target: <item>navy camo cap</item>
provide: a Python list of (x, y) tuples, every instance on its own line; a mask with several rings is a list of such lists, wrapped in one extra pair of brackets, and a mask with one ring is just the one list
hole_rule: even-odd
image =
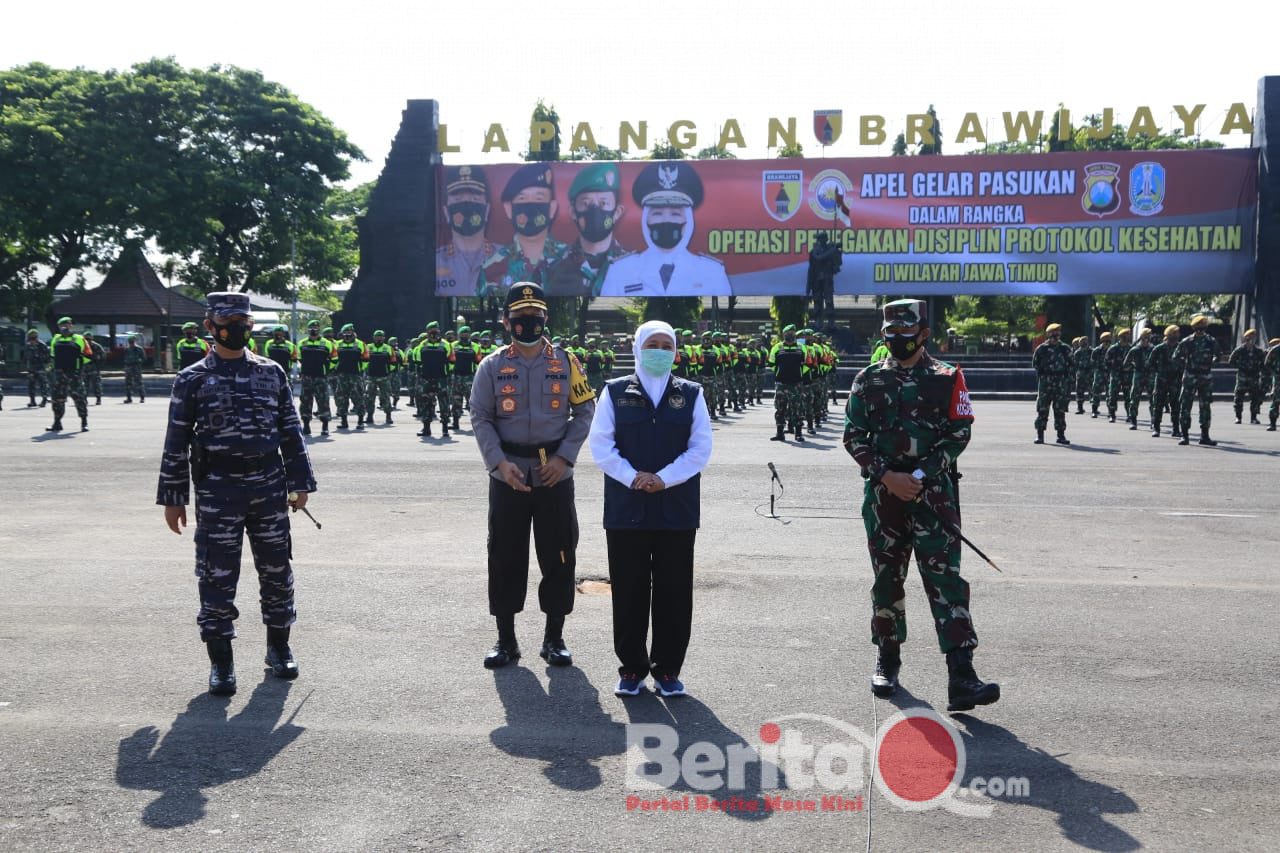
[(250, 316), (252, 311), (249, 297), (242, 293), (220, 292), (207, 294), (207, 303), (209, 313), (218, 318), (225, 318), (233, 316)]

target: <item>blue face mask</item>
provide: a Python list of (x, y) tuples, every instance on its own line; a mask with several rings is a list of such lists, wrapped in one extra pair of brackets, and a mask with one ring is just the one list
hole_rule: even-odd
[(670, 373), (673, 366), (675, 355), (673, 351), (661, 349), (642, 349), (640, 355), (640, 366), (649, 375), (660, 378)]

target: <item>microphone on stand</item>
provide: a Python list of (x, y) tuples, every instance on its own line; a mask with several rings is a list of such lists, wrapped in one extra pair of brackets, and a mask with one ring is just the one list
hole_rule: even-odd
[(767, 465), (768, 469), (771, 471), (772, 479), (778, 482), (781, 487), (782, 484), (775, 467), (772, 462), (768, 462)]

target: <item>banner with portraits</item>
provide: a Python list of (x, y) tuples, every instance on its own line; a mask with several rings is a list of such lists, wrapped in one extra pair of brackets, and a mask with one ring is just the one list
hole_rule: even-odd
[(589, 161), (439, 167), (436, 295), (466, 297), (502, 293), (512, 281), (537, 281), (552, 296), (675, 296), (804, 295), (814, 286), (808, 262), (833, 245), (839, 254), (833, 289), (838, 294), (1076, 294), (1158, 292), (1250, 292), (1253, 284), (1258, 165), (1253, 148), (830, 159)]

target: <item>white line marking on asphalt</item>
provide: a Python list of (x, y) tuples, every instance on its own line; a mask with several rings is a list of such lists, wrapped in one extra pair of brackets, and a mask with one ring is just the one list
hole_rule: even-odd
[(1219, 518), (1236, 518), (1249, 519), (1256, 518), (1256, 515), (1221, 513), (1185, 512), (1162, 512), (1160, 515), (1178, 517), (1196, 517)]

